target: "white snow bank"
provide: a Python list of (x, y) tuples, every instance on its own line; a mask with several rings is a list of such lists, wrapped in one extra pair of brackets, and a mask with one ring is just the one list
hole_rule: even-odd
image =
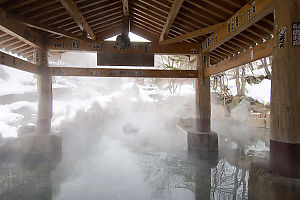
[(246, 88), (246, 95), (255, 99), (259, 102), (265, 104), (270, 103), (271, 93), (271, 80), (267, 79), (264, 79), (261, 83), (257, 84), (249, 85), (247, 83)]
[(13, 124), (18, 123), (24, 119), (24, 116), (20, 114), (7, 112), (4, 112), (0, 110), (0, 122), (2, 122), (8, 124)]
[(250, 146), (245, 150), (246, 154), (250, 151), (260, 152), (265, 151), (269, 151), (269, 148), (265, 146), (267, 145), (263, 142), (259, 140), (258, 139), (257, 143)]
[(5, 137), (17, 137), (17, 129), (16, 127), (12, 127), (1, 121), (0, 122), (0, 133), (2, 133), (2, 136)]
[(15, 94), (21, 94), (27, 92), (31, 92), (36, 91), (36, 80), (34, 76), (32, 74), (18, 70), (6, 67), (0, 66), (2, 70), (8, 74), (8, 75), (12, 74), (4, 79), (0, 79), (0, 95)]

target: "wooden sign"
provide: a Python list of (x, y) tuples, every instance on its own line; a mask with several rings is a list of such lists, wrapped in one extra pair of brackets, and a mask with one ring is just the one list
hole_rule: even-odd
[(112, 53), (97, 53), (97, 65), (100, 66), (135, 66), (140, 67), (138, 66), (150, 67), (154, 67), (154, 54), (130, 54)]
[(300, 22), (296, 22), (298, 23), (292, 23), (292, 46), (300, 46)]

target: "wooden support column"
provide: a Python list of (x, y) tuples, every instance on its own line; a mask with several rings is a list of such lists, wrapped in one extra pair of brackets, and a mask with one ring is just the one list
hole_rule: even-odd
[(198, 54), (197, 57), (198, 77), (196, 80), (196, 130), (202, 132), (210, 132), (211, 130), (211, 125), (210, 121), (211, 115), (211, 110), (210, 89), (210, 76), (204, 77), (204, 70), (209, 67), (210, 64), (209, 53), (205, 53), (203, 54)]
[(280, 0), (274, 0), (275, 4), (275, 33), (276, 47), (274, 53), (272, 72), (271, 111), (270, 162), (271, 170), (283, 176), (294, 178), (300, 178), (300, 58), (299, 60), (300, 51), (300, 0), (294, 0), (284, 1)]
[(37, 77), (38, 97), (38, 107), (37, 128), (37, 133), (40, 134), (46, 134), (50, 133), (51, 129), (52, 107), (52, 99), (53, 101), (52, 92), (52, 78), (50, 74), (49, 75), (48, 57), (47, 53), (46, 44), (41, 47), (43, 48), (35, 49), (34, 57), (35, 55), (35, 60), (39, 67), (39, 73)]

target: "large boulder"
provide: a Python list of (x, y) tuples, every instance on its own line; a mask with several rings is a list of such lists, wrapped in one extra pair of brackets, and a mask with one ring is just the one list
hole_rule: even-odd
[(231, 115), (233, 119), (239, 121), (243, 122), (247, 121), (247, 120), (250, 115), (250, 102), (246, 99), (245, 98), (231, 111)]

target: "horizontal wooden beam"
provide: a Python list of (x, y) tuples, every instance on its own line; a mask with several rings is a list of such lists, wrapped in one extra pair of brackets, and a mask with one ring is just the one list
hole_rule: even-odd
[(125, 50), (116, 48), (116, 42), (110, 41), (84, 41), (80, 40), (62, 39), (50, 39), (49, 37), (47, 47), (49, 50), (58, 51), (76, 51), (97, 52), (112, 53), (135, 54), (180, 54), (187, 55), (200, 53), (200, 44), (194, 43), (183, 44), (161, 45), (156, 42), (131, 42), (131, 47)]
[(77, 6), (73, 0), (60, 0), (60, 1), (65, 8), (73, 19), (74, 19), (77, 24), (81, 29), (82, 30), (86, 32), (92, 40), (96, 40), (96, 37), (93, 31), (90, 27), (86, 20), (85, 19)]
[(164, 40), (168, 33), (173, 23), (174, 22), (177, 15), (184, 1), (185, 0), (174, 0), (173, 4), (169, 13), (166, 21), (163, 27), (160, 37), (159, 41), (161, 42), (164, 41)]
[(207, 39), (202, 42), (202, 52), (210, 52), (231, 39), (257, 22), (261, 19), (274, 11), (274, 5), (273, 0), (256, 0), (254, 1), (250, 1), (238, 11), (229, 19), (227, 21), (227, 25), (223, 28), (210, 35)]
[(17, 69), (28, 72), (34, 73), (38, 73), (38, 66), (34, 64), (24, 60), (18, 58), (10, 55), (3, 52), (0, 52), (1, 56), (0, 57), (0, 65), (2, 65)]
[(1, 12), (0, 19), (0, 30), (24, 42), (29, 45), (37, 48), (41, 46), (42, 42), (42, 36), (33, 30), (31, 28), (19, 23), (19, 22), (15, 20), (13, 16), (12, 16), (4, 10), (5, 9), (0, 8), (0, 14)]
[(271, 55), (273, 54), (274, 44), (274, 39), (271, 39), (267, 41), (256, 46), (241, 53), (216, 64), (209, 67), (204, 70), (204, 75), (205, 77), (217, 74), (224, 71), (232, 69), (241, 65), (243, 65), (254, 61)]
[(61, 67), (51, 67), (49, 68), (51, 76), (80, 76), (103, 77), (126, 77), (149, 78), (197, 78), (198, 74), (198, 70), (163, 70), (141, 69), (119, 69), (97, 68), (83, 68)]
[(185, 40), (190, 39), (201, 36), (214, 32), (215, 32), (222, 29), (226, 27), (227, 23), (225, 22), (217, 24), (216, 24), (212, 26), (207, 27), (185, 34), (169, 39), (165, 40), (162, 42), (160, 42), (160, 44), (165, 45), (173, 44), (179, 42), (181, 42)]

